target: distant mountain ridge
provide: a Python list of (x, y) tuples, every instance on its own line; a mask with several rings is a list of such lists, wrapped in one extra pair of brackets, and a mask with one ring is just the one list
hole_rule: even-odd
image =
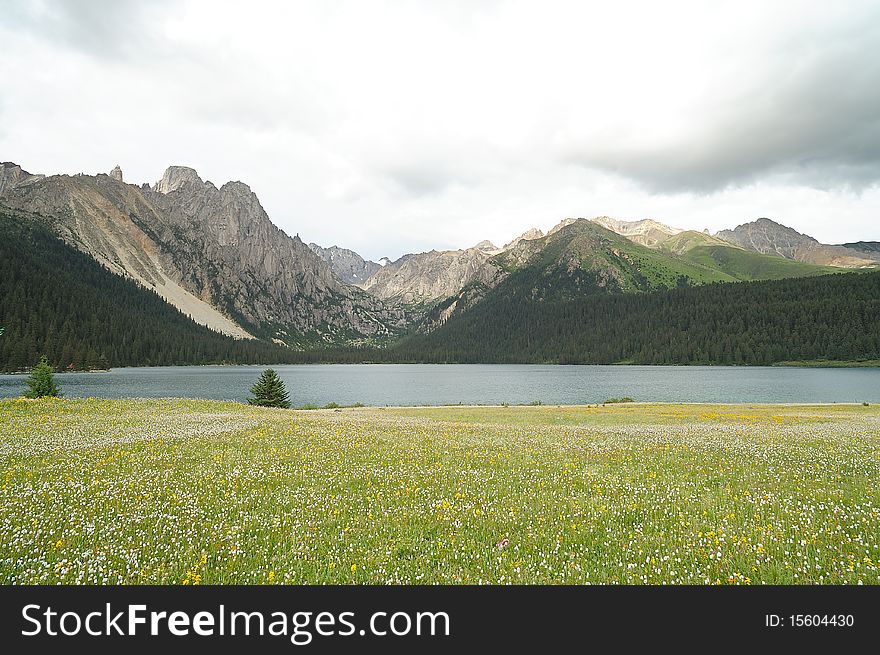
[(650, 219), (645, 219), (637, 221), (624, 221), (602, 216), (591, 220), (616, 233), (626, 237), (635, 242), (653, 248), (670, 237), (685, 231), (678, 228), (674, 228)]
[(821, 265), (827, 265), (848, 268), (855, 268), (875, 265), (880, 261), (880, 257), (866, 256), (865, 252), (846, 247), (821, 244), (815, 239), (767, 218), (760, 218), (755, 221), (737, 226), (732, 230), (723, 230), (717, 233), (717, 237), (746, 249), (765, 254), (772, 254), (799, 261)]
[[(592, 272), (571, 290), (560, 278), (554, 287), (576, 293), (592, 284), (615, 289), (620, 292), (642, 291), (685, 284), (740, 281), (816, 275), (831, 272), (835, 269), (783, 258), (779, 253), (767, 254), (758, 253), (706, 233), (679, 229), (648, 219), (629, 222), (604, 216), (590, 219), (566, 217), (545, 233), (537, 228), (530, 229), (501, 248), (485, 241), (472, 248), (455, 251), (434, 251), (406, 255), (379, 271), (361, 287), (387, 300), (428, 305), (433, 301), (440, 303), (437, 309), (429, 309), (421, 326), (436, 326), (464, 308), (473, 306), (486, 291), (494, 287), (514, 269), (533, 264), (541, 252), (547, 261), (558, 256), (553, 276), (565, 268), (568, 282), (587, 270)], [(613, 242), (615, 255), (601, 252), (602, 245)], [(560, 239), (559, 234), (578, 235), (575, 239)]]
[(490, 261), (491, 251), (473, 247), (464, 250), (448, 251), (433, 251), (406, 255), (382, 267), (360, 286), (364, 290), (382, 299), (407, 305), (416, 305), (434, 302), (458, 293), (463, 287), (475, 281), (490, 283), (499, 270)]
[(309, 243), (308, 247), (330, 265), (332, 271), (344, 282), (351, 285), (357, 285), (362, 284), (381, 268), (382, 264), (364, 259), (355, 251), (335, 246), (325, 248), (313, 243)]
[(843, 244), (839, 244), (843, 247), (854, 250), (867, 253), (880, 253), (880, 241), (859, 241)]

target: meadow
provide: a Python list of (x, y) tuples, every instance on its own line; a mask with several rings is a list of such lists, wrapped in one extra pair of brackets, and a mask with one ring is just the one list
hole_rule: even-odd
[(339, 583), (790, 584), (880, 584), (880, 407), (860, 405), (773, 406), (627, 404), (599, 406), (356, 408), (321, 410), (273, 410), (225, 402), (182, 400), (70, 400), (0, 401), (0, 582), (7, 584), (266, 584)]

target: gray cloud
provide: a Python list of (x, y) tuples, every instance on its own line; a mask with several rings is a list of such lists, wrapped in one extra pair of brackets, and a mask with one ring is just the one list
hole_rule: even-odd
[(876, 19), (851, 26), (851, 30), (828, 42), (800, 42), (764, 62), (762, 68), (750, 72), (756, 82), (744, 87), (745, 79), (720, 80), (738, 91), (718, 102), (708, 102), (705, 115), (697, 116), (685, 135), (658, 146), (637, 140), (635, 147), (609, 140), (592, 144), (561, 146), (559, 152), (560, 160), (615, 173), (635, 180), (652, 192), (710, 192), (775, 176), (790, 183), (798, 183), (820, 188), (848, 187), (858, 189), (880, 182), (880, 26)]
[(120, 0), (43, 0), (39, 2), (16, 2), (4, 10), (4, 20), (7, 28), (25, 31), (38, 38), (57, 43), (62, 43), (75, 50), (94, 56), (124, 58), (133, 57), (152, 43), (157, 19), (166, 11), (169, 0), (158, 0), (151, 2)]
[(405, 159), (385, 169), (380, 169), (380, 174), (390, 181), (395, 191), (415, 198), (439, 195), (453, 187), (476, 187), (484, 178), (485, 172), (477, 171), (462, 157), (460, 166), (456, 166), (453, 162), (429, 157)]
[(791, 0), (742, 0), (738, 3), (642, 2), (450, 3), (191, 0), (168, 2), (125, 0), (10, 0), (2, 4), (0, 63), (0, 148), (2, 156), (38, 173), (106, 171), (119, 162), (129, 181), (154, 181), (170, 163), (189, 162), (216, 184), (237, 178), (251, 185), (274, 220), (288, 232), (319, 243), (353, 247), (374, 258), (433, 247), (470, 245), (486, 238), (502, 243), (534, 225), (546, 229), (563, 217), (607, 214), (626, 219), (652, 217), (681, 227), (721, 229), (767, 215), (826, 241), (876, 239), (880, 170), (880, 8), (874, 0), (813, 4)]

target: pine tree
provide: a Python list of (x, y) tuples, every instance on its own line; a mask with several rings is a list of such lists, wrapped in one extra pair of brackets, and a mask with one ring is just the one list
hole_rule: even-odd
[(289, 399), (283, 382), (272, 368), (265, 370), (261, 375), (258, 381), (251, 389), (253, 397), (248, 399), (248, 404), (268, 407), (285, 408), (285, 409), (290, 407)]
[(57, 397), (63, 396), (61, 392), (54, 380), (53, 370), (44, 354), (41, 358), (39, 363), (33, 368), (30, 376), (27, 381), (29, 389), (24, 392), (24, 396), (28, 398)]

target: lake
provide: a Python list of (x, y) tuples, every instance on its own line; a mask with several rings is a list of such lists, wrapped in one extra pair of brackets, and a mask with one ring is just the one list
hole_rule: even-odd
[[(880, 368), (724, 367), (574, 366), (536, 365), (404, 364), (400, 365), (280, 365), (274, 367), (284, 381), (294, 406), (326, 403), (380, 405), (495, 404), (506, 403), (580, 404), (601, 402), (609, 398), (627, 396), (639, 401), (692, 402), (749, 402), (772, 403), (799, 402), (880, 402)], [(66, 373), (56, 375), (65, 397), (141, 398), (180, 397), (244, 401), (264, 366), (189, 366), (167, 367), (119, 368), (108, 372)], [(25, 375), (0, 375), (0, 397), (20, 396), (25, 386)]]

